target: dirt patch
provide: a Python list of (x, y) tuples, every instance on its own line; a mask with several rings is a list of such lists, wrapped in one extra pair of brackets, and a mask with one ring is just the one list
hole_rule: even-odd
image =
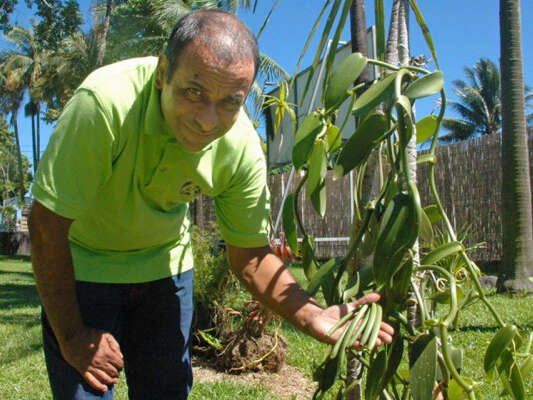
[(241, 383), (249, 385), (261, 385), (267, 388), (277, 395), (281, 400), (307, 400), (311, 398), (315, 389), (315, 383), (311, 381), (304, 373), (297, 369), (288, 365), (284, 365), (278, 373), (254, 372), (249, 372), (238, 374), (233, 374), (217, 371), (210, 367), (208, 363), (197, 358), (193, 358), (194, 379), (198, 382), (208, 382), (223, 381)]
[(219, 369), (231, 372), (266, 372), (275, 373), (279, 372), (285, 361), (287, 350), (287, 342), (281, 335), (263, 331), (261, 335), (254, 335), (250, 332), (245, 330), (232, 332), (222, 340), (224, 349), (217, 354), (215, 360), (216, 365)]

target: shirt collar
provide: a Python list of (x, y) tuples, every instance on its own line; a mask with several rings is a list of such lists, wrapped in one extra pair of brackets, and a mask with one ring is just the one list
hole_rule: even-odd
[(168, 125), (165, 121), (161, 111), (160, 96), (160, 92), (155, 83), (156, 70), (155, 68), (148, 84), (149, 93), (144, 122), (144, 134), (153, 135), (173, 136)]

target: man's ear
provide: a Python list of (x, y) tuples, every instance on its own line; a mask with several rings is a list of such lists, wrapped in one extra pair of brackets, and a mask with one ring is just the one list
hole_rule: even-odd
[(159, 56), (156, 72), (156, 78), (155, 76), (156, 82), (156, 87), (160, 90), (162, 89), (164, 80), (166, 79), (165, 76), (166, 69), (168, 64), (166, 56), (163, 54)]

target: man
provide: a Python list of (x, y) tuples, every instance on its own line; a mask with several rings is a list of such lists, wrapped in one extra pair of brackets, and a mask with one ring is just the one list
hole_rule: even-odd
[[(358, 302), (323, 310), (294, 280), (290, 273), (268, 247), (268, 194), (264, 159), (256, 134), (241, 107), (257, 73), (258, 51), (254, 36), (235, 16), (219, 11), (196, 11), (181, 19), (171, 35), (165, 54), (159, 57), (127, 60), (95, 71), (82, 84), (64, 110), (40, 164), (33, 190), (35, 200), (30, 220), (30, 229), (35, 280), (43, 305), (43, 344), (53, 395), (59, 399), (111, 398), (121, 370), (125, 368), (130, 399), (186, 399), (192, 383), (189, 343), (192, 308), (192, 260), (188, 232), (187, 203), (201, 192), (213, 196), (221, 232), (228, 246), (230, 266), (255, 297), (298, 328), (321, 341), (333, 342), (338, 333), (329, 338), (327, 331), (343, 315), (361, 303), (379, 300), (378, 294), (368, 295)], [(391, 342), (392, 328), (383, 323), (378, 342)]]

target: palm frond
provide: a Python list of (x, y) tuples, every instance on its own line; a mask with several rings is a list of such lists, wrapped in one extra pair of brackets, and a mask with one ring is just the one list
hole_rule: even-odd
[(260, 59), (259, 72), (264, 78), (266, 82), (275, 82), (286, 81), (291, 78), (285, 69), (269, 56), (263, 53), (260, 53)]

